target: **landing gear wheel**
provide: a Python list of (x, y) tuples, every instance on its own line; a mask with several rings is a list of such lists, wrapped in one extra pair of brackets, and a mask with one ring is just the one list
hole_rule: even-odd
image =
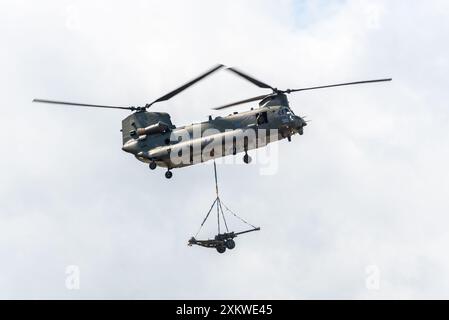
[(226, 248), (230, 250), (234, 249), (235, 247), (235, 241), (232, 239), (228, 239), (225, 243)]
[(249, 164), (252, 160), (252, 158), (247, 154), (245, 154), (243, 158), (243, 161), (247, 164)]
[(217, 252), (221, 254), (225, 253), (226, 249), (227, 248), (223, 245), (218, 246), (216, 248)]
[(151, 163), (150, 161), (149, 167), (151, 170), (155, 170), (157, 166), (157, 165), (153, 160)]
[(171, 171), (167, 171), (165, 174), (165, 176), (167, 179), (171, 179), (173, 174), (172, 173)]

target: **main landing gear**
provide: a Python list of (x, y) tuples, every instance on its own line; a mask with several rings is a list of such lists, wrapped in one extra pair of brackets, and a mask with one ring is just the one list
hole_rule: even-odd
[[(157, 167), (157, 165), (155, 161), (153, 160), (149, 163), (149, 167), (151, 170), (155, 170)], [(169, 169), (165, 172), (165, 176), (167, 179), (171, 179), (173, 175), (173, 174), (170, 170), (170, 168), (167, 168)]]
[(165, 173), (165, 177), (168, 179), (171, 179), (173, 175), (171, 171), (169, 170)]
[(243, 158), (243, 161), (247, 164), (251, 163), (252, 159), (247, 153), (246, 151), (245, 154)]

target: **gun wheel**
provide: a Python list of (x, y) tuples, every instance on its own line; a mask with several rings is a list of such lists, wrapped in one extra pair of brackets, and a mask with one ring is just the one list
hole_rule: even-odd
[(225, 243), (226, 248), (231, 250), (235, 248), (235, 241), (232, 239), (228, 239)]
[(226, 249), (227, 248), (223, 245), (218, 246), (216, 248), (217, 252), (219, 252), (221, 254), (225, 253)]

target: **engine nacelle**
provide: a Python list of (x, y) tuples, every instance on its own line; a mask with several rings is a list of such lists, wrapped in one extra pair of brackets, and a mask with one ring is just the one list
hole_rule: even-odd
[(136, 132), (138, 136), (156, 134), (163, 133), (169, 130), (171, 130), (170, 129), (169, 125), (163, 122), (159, 122), (157, 123), (144, 128), (138, 128)]

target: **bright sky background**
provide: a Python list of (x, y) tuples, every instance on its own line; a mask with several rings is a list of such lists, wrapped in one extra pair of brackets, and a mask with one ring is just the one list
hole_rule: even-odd
[[(449, 2), (445, 0), (417, 1), (384, 0), (312, 1), (39, 1), (2, 1), (0, 5), (0, 38), (3, 44), (0, 56), (2, 99), (0, 110), (0, 135), (4, 138), (0, 165), (0, 298), (327, 298), (449, 298), (449, 232), (449, 171), (448, 90), (449, 58)], [(194, 234), (214, 198), (212, 166), (205, 164), (174, 171), (173, 180), (165, 180), (162, 169), (152, 171), (121, 150), (120, 124), (127, 111), (97, 110), (30, 104), (34, 97), (103, 104), (143, 105), (218, 63), (238, 67), (279, 88), (308, 86), (393, 76), (393, 83), (331, 89), (292, 95), (289, 102), (296, 113), (312, 119), (303, 136), (279, 143), (279, 154), (272, 156), (280, 168), (275, 175), (262, 176), (258, 165), (219, 165), (222, 199), (232, 209), (263, 229), (259, 232), (237, 238), (237, 249), (220, 256), (213, 250), (186, 247), (187, 239)], [(227, 113), (211, 112), (210, 107), (266, 92), (224, 72), (153, 109), (168, 112), (177, 126)], [(80, 267), (80, 291), (65, 288), (66, 268), (70, 264)], [(366, 288), (372, 265), (380, 272), (379, 290)], [(213, 235), (213, 225), (203, 235)]]

